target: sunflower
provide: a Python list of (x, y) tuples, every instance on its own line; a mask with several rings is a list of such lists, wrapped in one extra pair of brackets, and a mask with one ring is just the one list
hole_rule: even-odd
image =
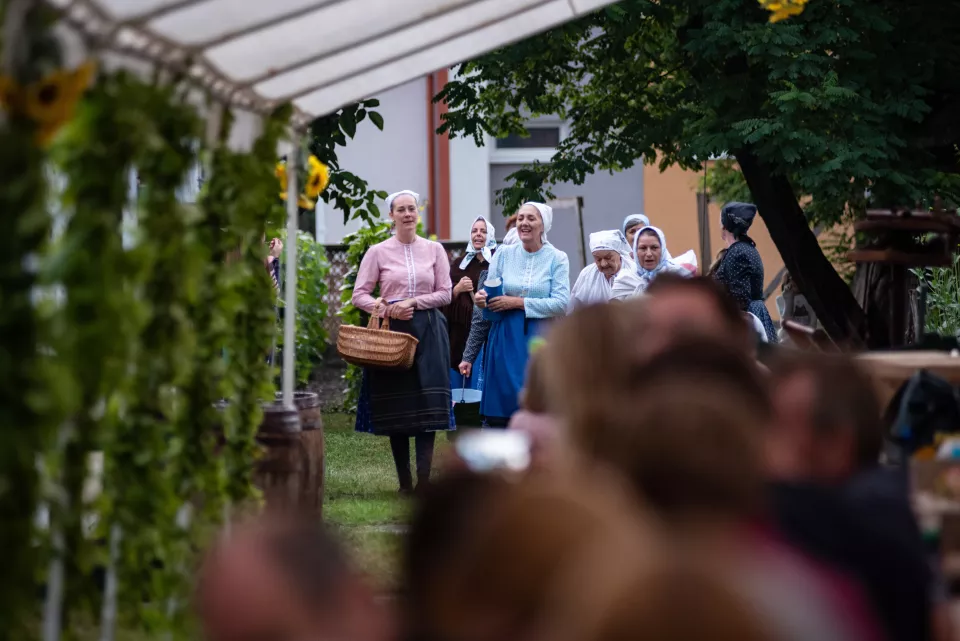
[(70, 71), (58, 70), (25, 87), (21, 87), (13, 79), (6, 77), (0, 78), (0, 104), (7, 110), (27, 118), (35, 123), (37, 128), (37, 140), (42, 145), (46, 145), (63, 125), (72, 118), (80, 98), (90, 83), (95, 70), (95, 64), (89, 61)]
[(329, 171), (328, 167), (319, 161), (314, 155), (310, 155), (308, 159), (308, 175), (305, 188), (305, 194), (312, 199), (316, 199), (319, 195), (329, 184)]
[(808, 0), (759, 0), (760, 4), (766, 9), (771, 12), (770, 21), (771, 23), (779, 21), (802, 13), (805, 5)]
[(93, 77), (95, 67), (92, 62), (88, 62), (71, 71), (57, 71), (45, 77), (38, 82), (26, 87), (24, 91), (23, 109), (25, 115), (36, 123), (38, 140), (42, 146), (47, 144), (61, 127), (73, 117), (77, 103)]
[(316, 204), (316, 200), (309, 198), (306, 194), (301, 194), (298, 199), (298, 207), (301, 209), (310, 210), (314, 210)]

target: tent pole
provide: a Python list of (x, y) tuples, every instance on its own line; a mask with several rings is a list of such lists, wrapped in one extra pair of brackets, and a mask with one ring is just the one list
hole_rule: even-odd
[(297, 245), (298, 223), (298, 198), (297, 173), (299, 154), (299, 144), (298, 133), (294, 128), (290, 136), (291, 150), (286, 165), (288, 185), (287, 201), (286, 265), (285, 281), (284, 334), (282, 357), (282, 401), (285, 408), (294, 408), (293, 398), (294, 390), (294, 369), (296, 349), (295, 338), (295, 328), (297, 293)]

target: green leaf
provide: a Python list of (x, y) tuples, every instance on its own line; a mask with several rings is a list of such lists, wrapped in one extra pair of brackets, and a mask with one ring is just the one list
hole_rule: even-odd
[(384, 128), (384, 122), (383, 118), (379, 112), (372, 111), (368, 113), (371, 120), (378, 129), (382, 131)]

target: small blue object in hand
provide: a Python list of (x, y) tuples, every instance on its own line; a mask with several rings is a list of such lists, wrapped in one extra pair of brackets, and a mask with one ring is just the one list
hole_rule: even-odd
[(485, 320), (490, 321), (499, 320), (501, 316), (500, 312), (495, 312), (489, 309), (489, 302), (495, 298), (503, 295), (503, 288), (501, 279), (496, 278), (492, 279), (487, 279), (484, 283), (484, 289), (487, 294), (487, 307), (483, 309), (483, 316)]

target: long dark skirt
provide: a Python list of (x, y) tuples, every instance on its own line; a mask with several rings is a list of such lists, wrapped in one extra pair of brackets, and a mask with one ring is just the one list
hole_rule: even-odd
[(425, 432), (451, 429), (451, 399), (449, 373), (449, 342), (446, 320), (438, 309), (416, 311), (410, 321), (391, 320), (391, 329), (408, 333), (419, 339), (413, 367), (408, 370), (390, 370), (366, 368), (364, 372), (364, 387), (357, 418), (356, 430), (381, 435), (413, 435)]

